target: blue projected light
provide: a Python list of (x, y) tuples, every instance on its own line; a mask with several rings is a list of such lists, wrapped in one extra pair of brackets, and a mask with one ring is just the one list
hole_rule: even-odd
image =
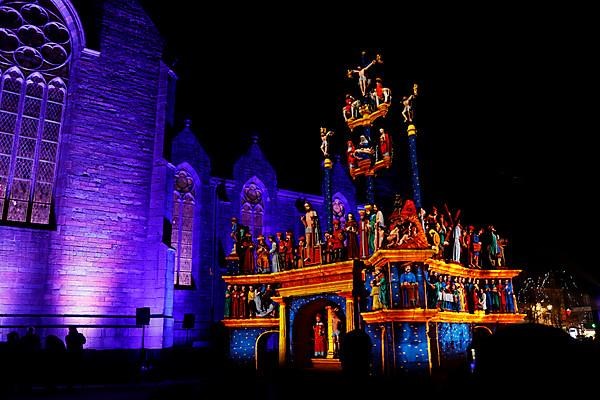
[(382, 328), (385, 327), (385, 334), (383, 338), (385, 351), (385, 358), (386, 370), (390, 369), (394, 367), (403, 372), (418, 373), (427, 372), (429, 364), (428, 344), (427, 340), (426, 325), (423, 323), (413, 323), (403, 322), (392, 325), (391, 323), (367, 325), (365, 329), (371, 340), (372, 345), (371, 350), (371, 371), (375, 374), (380, 374), (383, 372), (382, 361)]
[[(373, 374), (380, 374), (382, 370), (381, 343), (381, 324), (371, 324), (366, 326), (365, 331), (369, 336), (371, 343), (371, 362), (370, 368)], [(387, 323), (382, 325), (386, 327), (387, 332), (391, 329), (391, 324)]]
[(448, 359), (466, 358), (468, 349), (472, 341), (472, 333), (470, 324), (466, 323), (440, 323), (438, 326), (438, 335), (440, 347), (440, 352), (443, 358)]
[(416, 135), (408, 135), (409, 156), (411, 169), (411, 177), (413, 189), (413, 198), (415, 205), (418, 209), (422, 207), (421, 200), (421, 189), (420, 185), (418, 163), (417, 158)]
[(230, 358), (235, 361), (242, 363), (246, 363), (254, 361), (255, 349), (255, 344), (258, 337), (261, 333), (267, 330), (267, 328), (238, 328), (231, 330), (230, 353)]
[(412, 323), (405, 322), (399, 323), (395, 326), (396, 365), (402, 370), (413, 372), (426, 371), (429, 364), (426, 327), (425, 323)]
[(333, 229), (333, 219), (332, 196), (332, 189), (331, 168), (323, 167), (323, 184), (325, 203), (326, 230), (332, 233)]
[(373, 279), (373, 275), (372, 272), (368, 271), (365, 274), (365, 280), (364, 287), (366, 294), (367, 292), (368, 300), (366, 305), (367, 309), (363, 310), (361, 306), (361, 312), (364, 311), (372, 311), (372, 299), (371, 292), (372, 288), (371, 283)]

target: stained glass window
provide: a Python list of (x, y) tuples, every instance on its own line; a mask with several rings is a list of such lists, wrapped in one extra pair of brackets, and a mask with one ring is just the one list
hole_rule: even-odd
[(264, 213), (263, 192), (262, 185), (257, 178), (249, 180), (244, 186), (241, 195), (241, 209), (240, 213), (241, 219), (241, 223), (249, 227), (253, 237), (255, 238), (262, 234), (263, 234), (263, 219)]
[(174, 281), (176, 286), (192, 286), (193, 232), (195, 203), (194, 196), (194, 181), (191, 175), (185, 170), (179, 170), (175, 175), (173, 213), (171, 243), (176, 252), (174, 274)]
[(71, 54), (71, 41), (69, 32), (62, 17), (51, 2), (47, 0), (34, 1), (4, 1), (0, 7), (0, 221), (5, 221), (46, 225), (50, 223), (50, 218), (61, 129), (66, 98)]

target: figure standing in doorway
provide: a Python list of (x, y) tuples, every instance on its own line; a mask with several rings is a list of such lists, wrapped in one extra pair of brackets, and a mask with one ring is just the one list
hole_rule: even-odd
[(333, 348), (334, 358), (339, 358), (340, 340), (341, 326), (342, 322), (337, 313), (340, 310), (336, 307), (333, 311), (332, 316), (332, 328)]
[(324, 323), (321, 318), (321, 314), (317, 313), (315, 317), (315, 322), (313, 326), (314, 340), (314, 357), (325, 357), (326, 353), (326, 328)]

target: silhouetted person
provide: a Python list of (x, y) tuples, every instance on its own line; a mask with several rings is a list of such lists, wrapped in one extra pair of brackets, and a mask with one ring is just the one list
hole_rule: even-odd
[(70, 326), (68, 333), (65, 338), (67, 354), (67, 360), (66, 370), (68, 375), (67, 379), (69, 384), (80, 381), (83, 356), (83, 346), (86, 342), (86, 338), (82, 333), (78, 332), (76, 326)]
[(25, 335), (21, 337), (19, 349), (21, 354), (18, 358), (16, 365), (17, 372), (23, 390), (27, 391), (31, 390), (32, 384), (38, 377), (41, 370), (41, 341), (40, 337), (36, 332), (34, 327), (28, 327)]
[(82, 333), (78, 332), (76, 326), (70, 326), (68, 333), (65, 338), (66, 346), (67, 351), (72, 352), (83, 352), (83, 346), (86, 342), (86, 338)]
[(44, 360), (44, 370), (43, 375), (44, 381), (49, 390), (54, 390), (57, 382), (62, 374), (65, 361), (66, 349), (65, 345), (61, 339), (55, 335), (47, 335), (45, 339), (45, 344), (43, 362)]
[(344, 344), (340, 352), (340, 357), (343, 372), (349, 377), (367, 377), (369, 373), (369, 364), (371, 345), (368, 334), (360, 330), (355, 329), (355, 330), (348, 332), (345, 337)]
[(12, 331), (8, 333), (7, 338), (7, 344), (8, 348), (13, 349), (15, 352), (19, 344), (19, 335), (17, 331)]
[(20, 361), (20, 348), (21, 344), (18, 332), (12, 331), (7, 334), (7, 339), (6, 343), (1, 343), (0, 352), (0, 358), (3, 362), (0, 362), (0, 399), (3, 393), (5, 389), (9, 392), (13, 391), (17, 388), (17, 384), (20, 378), (19, 373)]
[(34, 327), (29, 327), (25, 335), (21, 339), (21, 346), (23, 350), (27, 353), (33, 353), (39, 351), (41, 348), (41, 340), (39, 336), (35, 331)]

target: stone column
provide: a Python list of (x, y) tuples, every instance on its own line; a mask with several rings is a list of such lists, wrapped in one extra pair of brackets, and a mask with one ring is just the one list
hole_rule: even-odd
[(413, 198), (416, 208), (418, 209), (422, 208), (421, 197), (421, 190), (418, 165), (416, 136), (417, 130), (414, 124), (410, 124), (407, 128), (408, 139), (409, 155), (411, 171), (411, 175), (413, 194)]
[(278, 298), (274, 297), (271, 299), (279, 304), (279, 366), (283, 368), (286, 364), (287, 358), (287, 329), (288, 309), (288, 305), (286, 304), (286, 300), (282, 297)]
[(355, 311), (354, 298), (351, 292), (347, 293), (341, 293), (340, 295), (344, 297), (346, 301), (346, 332), (354, 330), (356, 326), (355, 319)]
[[(326, 231), (333, 231), (333, 220), (332, 197), (332, 178), (331, 180), (332, 164), (333, 166), (331, 159), (326, 158), (323, 163), (323, 187), (325, 207), (324, 206), (325, 213)], [(322, 238), (316, 238), (319, 240)]]
[(326, 308), (327, 312), (327, 317), (328, 347), (327, 354), (326, 358), (331, 359), (335, 358), (334, 357), (334, 351), (333, 328), (333, 324), (332, 324), (334, 312), (333, 308), (331, 306), (327, 306)]

